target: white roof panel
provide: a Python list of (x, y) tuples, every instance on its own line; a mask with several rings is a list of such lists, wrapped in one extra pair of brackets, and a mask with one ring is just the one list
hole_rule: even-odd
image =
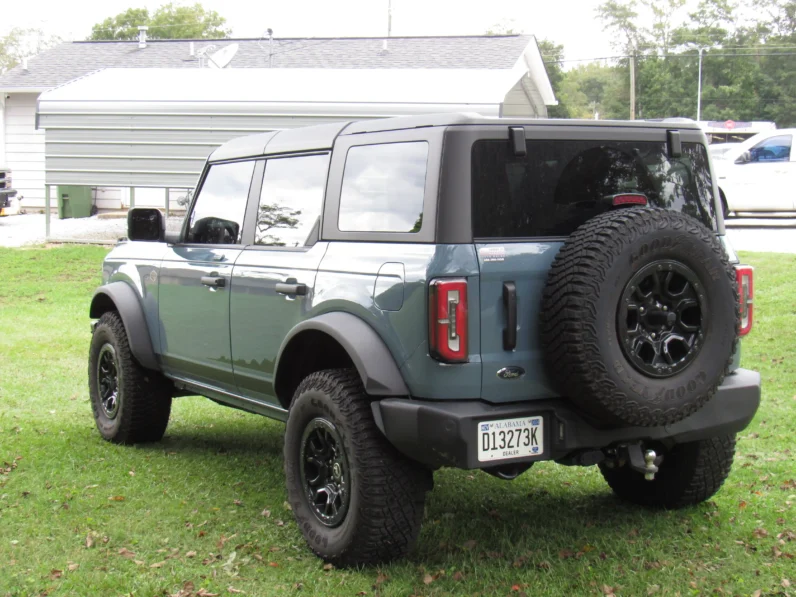
[(517, 70), (455, 69), (184, 69), (147, 69), (104, 69), (41, 94), (40, 102), (137, 102), (152, 103), (175, 102), (231, 102), (368, 103), (500, 104), (518, 79)]

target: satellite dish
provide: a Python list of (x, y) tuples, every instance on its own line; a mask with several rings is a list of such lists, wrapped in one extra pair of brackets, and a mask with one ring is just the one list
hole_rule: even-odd
[(224, 47), (218, 51), (208, 56), (207, 55), (208, 63), (208, 67), (213, 68), (222, 69), (228, 65), (240, 47), (238, 43), (234, 43)]

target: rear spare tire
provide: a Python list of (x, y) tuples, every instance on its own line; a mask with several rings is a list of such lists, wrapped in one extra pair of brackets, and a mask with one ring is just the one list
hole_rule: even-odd
[(571, 235), (553, 262), (543, 296), (541, 326), (548, 369), (560, 390), (585, 411), (606, 424), (657, 426), (676, 422), (695, 412), (710, 399), (725, 376), (737, 343), (740, 318), (734, 271), (717, 236), (689, 215), (663, 209), (633, 208), (605, 213), (585, 223)]

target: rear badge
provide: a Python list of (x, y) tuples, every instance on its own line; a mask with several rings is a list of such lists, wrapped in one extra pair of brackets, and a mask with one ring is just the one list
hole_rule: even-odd
[(501, 369), (497, 371), (497, 377), (501, 379), (507, 380), (516, 379), (524, 375), (525, 371), (522, 367), (516, 366), (508, 366)]

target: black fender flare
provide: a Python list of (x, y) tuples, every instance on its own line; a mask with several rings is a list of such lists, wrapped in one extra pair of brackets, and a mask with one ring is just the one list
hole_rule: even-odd
[(409, 396), (409, 391), (392, 355), (382, 339), (373, 328), (358, 317), (345, 312), (331, 312), (303, 321), (290, 330), (281, 345), (274, 366), (274, 388), (280, 387), (280, 375), (286, 375), (285, 371), (290, 368), (286, 365), (282, 366), (282, 357), (293, 338), (306, 331), (311, 330), (322, 332), (330, 336), (346, 350), (360, 376), (366, 393), (373, 396)]
[(137, 293), (130, 285), (122, 281), (118, 281), (100, 287), (95, 290), (91, 303), (89, 315), (92, 319), (96, 319), (109, 310), (116, 310), (119, 314), (124, 325), (131, 351), (140, 364), (145, 368), (158, 371), (160, 370), (159, 362), (155, 354), (145, 316)]

